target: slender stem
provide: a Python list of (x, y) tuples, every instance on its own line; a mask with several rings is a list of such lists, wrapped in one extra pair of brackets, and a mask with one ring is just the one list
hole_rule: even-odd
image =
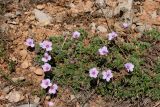
[(105, 19), (107, 26), (109, 32), (111, 32), (112, 31), (110, 27), (109, 26), (108, 20), (107, 19), (103, 10), (99, 4), (97, 6), (96, 2), (95, 4), (101, 11), (103, 15), (103, 16)]
[(61, 47), (61, 52), (67, 39), (67, 37), (66, 35), (63, 43)]
[(98, 78), (96, 87), (89, 96), (89, 98), (88, 96), (84, 102), (83, 101), (82, 107), (86, 106), (85, 105), (90, 99), (96, 91), (96, 90), (99, 85), (99, 78)]
[(115, 43), (115, 45), (119, 48), (123, 55), (124, 55), (125, 59), (128, 59), (126, 55), (123, 51), (121, 47)]

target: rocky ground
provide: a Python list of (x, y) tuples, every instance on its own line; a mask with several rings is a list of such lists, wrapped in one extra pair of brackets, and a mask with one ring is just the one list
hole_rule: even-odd
[[(16, 107), (14, 106), (23, 107), (29, 107), (22, 104), (34, 104), (33, 107), (44, 102), (41, 106), (45, 106), (45, 101), (50, 100), (49, 96), (39, 97), (41, 92), (37, 92), (41, 89), (39, 85), (44, 75), (42, 69), (34, 64), (33, 59), (35, 54), (27, 51), (24, 41), (29, 37), (34, 38), (38, 43), (49, 36), (58, 35), (63, 35), (68, 34), (73, 31), (77, 29), (81, 28), (85, 29), (91, 33), (95, 34), (99, 34), (104, 37), (109, 31), (110, 28), (120, 33), (125, 33), (122, 28), (122, 23), (126, 22), (130, 24), (131, 34), (132, 36), (136, 36), (141, 34), (145, 31), (154, 28), (160, 29), (160, 0), (94, 0), (52, 0), (48, 1), (38, 0), (11, 0), (3, 1), (5, 0), (0, 0), (1, 8), (0, 22), (1, 26), (0, 27), (1, 33), (4, 37), (9, 45), (8, 51), (9, 55), (9, 59), (16, 62), (15, 71), (11, 73), (8, 69), (5, 61), (1, 61), (1, 67), (3, 71), (0, 76), (0, 107)], [(85, 107), (140, 107), (138, 106), (147, 107), (160, 107), (159, 102), (153, 102), (149, 99), (144, 99), (144, 101), (139, 101), (132, 103), (128, 101), (121, 101), (117, 102), (113, 101), (106, 101), (99, 96), (95, 95), (85, 104)], [(55, 107), (80, 107), (80, 104), (71, 100), (75, 97), (71, 91), (72, 90), (60, 89), (60, 93), (63, 93), (63, 96), (58, 96), (52, 100), (55, 102)]]

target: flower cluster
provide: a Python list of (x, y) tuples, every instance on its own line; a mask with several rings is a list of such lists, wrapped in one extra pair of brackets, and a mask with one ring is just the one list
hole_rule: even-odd
[[(111, 70), (109, 69), (110, 70), (106, 70), (102, 72), (103, 77), (102, 78), (108, 82), (109, 82), (112, 77), (113, 79), (113, 75)], [(89, 71), (89, 76), (93, 78), (97, 78), (99, 73), (100, 72), (96, 69), (98, 68), (93, 67), (95, 68), (91, 68)], [(105, 46), (101, 47), (103, 48), (98, 49), (99, 54), (103, 56), (103, 55), (107, 55), (109, 52), (107, 47)], [(134, 68), (134, 65), (131, 63), (126, 63), (124, 66), (128, 72), (132, 72)], [(108, 40), (113, 40), (114, 38), (118, 36), (116, 32), (112, 32), (108, 34)], [(123, 24), (125, 29), (126, 28), (128, 27), (128, 24), (126, 23)]]
[(46, 63), (52, 59), (50, 55), (47, 53), (52, 50), (52, 42), (51, 42), (47, 40), (42, 41), (44, 42), (39, 43), (40, 47), (46, 51), (48, 51), (44, 53), (44, 55), (41, 60), (44, 62), (44, 65), (42, 65), (43, 71), (46, 72), (50, 71), (51, 69), (51, 65), (48, 63)]
[[(42, 58), (43, 63), (44, 61), (44, 65), (42, 65), (43, 71), (46, 72), (50, 71), (51, 69), (51, 65), (48, 63), (46, 63), (52, 59), (50, 55), (47, 53), (52, 50), (52, 42), (46, 40), (40, 43), (40, 47), (44, 49), (44, 50), (48, 52), (45, 52), (43, 57)], [(57, 84), (52, 84), (50, 81), (50, 79), (44, 79), (43, 81), (42, 79), (41, 87), (45, 89), (46, 89), (46, 86), (48, 88), (49, 87), (48, 93), (51, 94), (56, 94), (58, 88)], [(49, 103), (50, 105), (52, 104), (50, 103)]]
[[(113, 76), (112, 72), (109, 68), (109, 70), (106, 70), (102, 72), (103, 77), (104, 81), (105, 79), (108, 83), (110, 80)], [(89, 71), (89, 76), (93, 78), (97, 78), (99, 73), (100, 72), (96, 69), (98, 68), (93, 67), (95, 68), (91, 68)], [(132, 72), (134, 68), (134, 65), (131, 63), (127, 63), (124, 65), (126, 69), (128, 72)]]
[[(49, 72), (52, 70), (52, 66), (49, 64), (52, 60), (52, 58), (50, 54), (50, 53), (52, 50), (52, 42), (47, 40), (43, 40), (45, 41), (42, 41), (39, 45), (44, 51), (43, 55), (41, 59), (41, 60), (43, 63), (43, 65), (41, 66), (44, 72), (44, 73)], [(101, 76), (103, 80), (105, 80), (107, 82), (111, 81), (112, 77), (113, 79), (113, 74), (111, 70), (109, 69), (105, 70), (100, 73), (100, 71), (95, 67), (94, 67), (89, 70), (89, 76), (92, 78), (97, 78)], [(58, 85), (54, 83), (53, 84), (49, 78), (45, 79), (44, 78), (41, 82), (40, 86), (44, 89), (46, 89), (49, 94), (56, 94), (58, 89)], [(102, 47), (98, 49), (97, 48), (99, 55), (106, 57), (109, 53), (110, 53), (108, 48), (106, 47), (108, 46), (104, 46)], [(124, 64), (125, 69), (129, 72), (132, 72), (134, 68), (134, 65), (133, 64), (129, 62), (129, 63)], [(28, 47), (33, 47), (31, 48), (35, 47), (34, 40), (30, 38), (28, 38), (25, 43)], [(110, 41), (117, 37), (119, 35), (115, 32), (112, 32), (108, 34), (108, 40)], [(76, 31), (72, 33), (72, 37), (74, 40), (80, 38), (80, 32)], [(128, 27), (128, 24), (127, 23), (123, 23), (123, 27), (126, 28)], [(52, 102), (48, 102), (48, 106), (53, 106), (54, 104)]]
[[(48, 72), (51, 71), (51, 67), (52, 68), (50, 64), (47, 62), (51, 61), (52, 57), (51, 59), (51, 55), (49, 55), (49, 52), (52, 51), (52, 42), (51, 42), (47, 40), (42, 41), (44, 42), (39, 43), (39, 46), (46, 51), (41, 59), (44, 63), (42, 66), (42, 68), (44, 72)], [(43, 89), (48, 89), (48, 93), (51, 94), (56, 94), (58, 88), (57, 84), (52, 84), (50, 79), (43, 79), (40, 85)], [(30, 38), (28, 38), (25, 43), (27, 46), (32, 48), (35, 47), (34, 40)], [(72, 37), (72, 38), (77, 39), (80, 37), (80, 32), (77, 31), (73, 32)], [(48, 105), (51, 106), (54, 104), (52, 102), (48, 102)]]
[[(42, 66), (43, 71), (46, 72), (50, 71), (52, 67), (51, 66), (48, 62), (49, 61), (52, 59), (48, 52), (52, 50), (52, 42), (51, 42), (47, 40), (44, 41), (39, 44), (41, 48), (45, 50), (47, 52), (45, 52), (43, 57), (41, 59), (44, 63)], [(43, 89), (45, 89), (49, 88), (48, 93), (51, 94), (56, 94), (58, 88), (57, 84), (52, 84), (50, 79), (43, 79), (40, 85)], [(27, 46), (34, 47), (35, 45), (33, 41), (33, 39), (29, 39), (31, 38), (27, 39), (25, 43), (26, 43)], [(50, 101), (48, 105), (50, 105), (51, 107), (52, 103)]]
[(58, 88), (57, 84), (52, 84), (50, 80), (51, 79), (44, 79), (43, 81), (42, 79), (41, 86), (43, 89), (47, 89), (49, 86), (49, 90), (48, 93), (51, 94), (56, 94)]
[(117, 37), (118, 35), (116, 32), (112, 31), (112, 32), (108, 34), (108, 40), (110, 40), (110, 41)]
[[(102, 78), (108, 82), (110, 81), (110, 80), (113, 76), (112, 72), (110, 71), (112, 70), (106, 70), (102, 72), (103, 77)], [(96, 69), (98, 68), (91, 68), (89, 71), (89, 76), (93, 78), (97, 78), (99, 73), (100, 72)]]

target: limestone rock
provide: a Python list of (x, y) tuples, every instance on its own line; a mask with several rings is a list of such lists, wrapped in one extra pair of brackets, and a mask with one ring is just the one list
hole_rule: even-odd
[(37, 6), (36, 5), (37, 9), (41, 10), (44, 9), (45, 5), (40, 5), (42, 4), (38, 5)]
[(106, 6), (105, 1), (106, 0), (96, 0), (95, 3), (101, 7), (105, 7)]
[(107, 32), (107, 29), (103, 26), (98, 26), (97, 29), (99, 32), (103, 33)]
[(35, 95), (34, 102), (34, 103), (38, 104), (40, 100), (40, 98), (36, 96)]
[(25, 59), (27, 55), (28, 54), (26, 50), (22, 50), (21, 49), (20, 54), (23, 60), (24, 59)]
[(24, 96), (22, 96), (22, 93), (18, 91), (14, 91), (16, 90), (12, 91), (6, 96), (6, 100), (7, 99), (11, 102), (18, 102), (24, 99)]
[(43, 74), (43, 70), (40, 68), (38, 68), (34, 70), (34, 73), (39, 76), (42, 76)]
[(38, 10), (39, 9), (34, 9), (33, 12), (34, 13), (36, 18), (39, 22), (40, 25), (43, 26), (50, 24), (52, 20), (52, 17), (42, 11)]
[(30, 63), (26, 60), (21, 64), (21, 67), (25, 69), (29, 67)]
[(25, 104), (17, 106), (18, 107), (42, 107), (37, 105), (37, 104)]
[(25, 81), (25, 78), (23, 77), (19, 77), (15, 78), (12, 78), (12, 81), (16, 82), (19, 81)]

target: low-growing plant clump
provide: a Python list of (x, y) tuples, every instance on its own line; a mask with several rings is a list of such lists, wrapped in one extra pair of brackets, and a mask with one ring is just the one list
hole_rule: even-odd
[(12, 51), (10, 49), (11, 43), (9, 43), (10, 39), (8, 36), (9, 35), (7, 35), (0, 30), (0, 36), (1, 34), (0, 39), (0, 63), (3, 64), (3, 63), (7, 64), (8, 68), (7, 68), (10, 72), (11, 73), (15, 71), (16, 62), (10, 59), (8, 53), (9, 55), (9, 51)]
[[(159, 77), (160, 73), (159, 62), (159, 58), (157, 55), (157, 60), (154, 67), (154, 71), (147, 70), (146, 63), (144, 58), (144, 54), (148, 52), (148, 50), (154, 46), (153, 42), (159, 42), (160, 38), (160, 33), (155, 30), (150, 31), (145, 33), (139, 37), (124, 36), (114, 32), (109, 33), (106, 37), (101, 37), (98, 35), (90, 35), (84, 30), (80, 29), (79, 31), (75, 31), (72, 35), (58, 36), (53, 36), (46, 40), (45, 40), (38, 44), (35, 44), (32, 38), (27, 39), (26, 44), (30, 50), (35, 50), (36, 54), (35, 62), (40, 66), (41, 66), (45, 74), (44, 80), (42, 80), (41, 87), (46, 90), (46, 93), (55, 95), (58, 90), (58, 86), (72, 88), (76, 92), (84, 91), (95, 92), (101, 95), (109, 98), (120, 99), (126, 99), (131, 98), (133, 99), (146, 97), (150, 97), (157, 100), (160, 99), (160, 87), (159, 85), (160, 81)], [(124, 28), (127, 29), (129, 25), (123, 24)], [(150, 75), (150, 72), (154, 73), (156, 75)]]

